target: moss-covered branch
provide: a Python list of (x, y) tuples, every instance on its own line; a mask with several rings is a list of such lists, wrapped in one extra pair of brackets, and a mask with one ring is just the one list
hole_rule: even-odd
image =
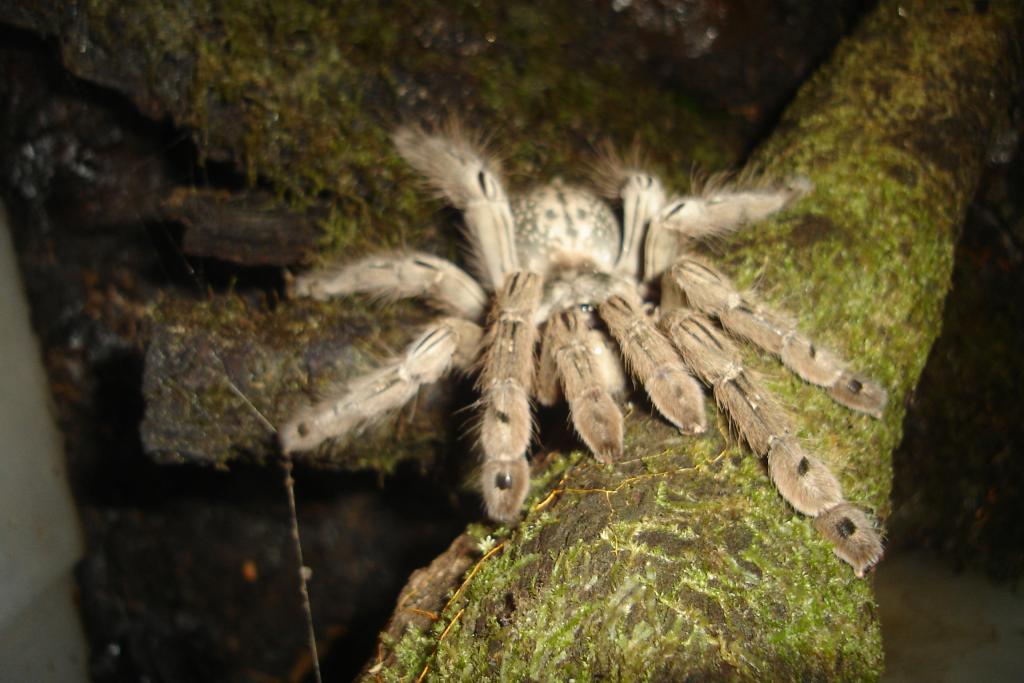
[[(499, 551), (485, 555), (451, 599), (438, 601), (436, 623), (384, 642), (383, 654), (370, 679), (548, 679), (691, 680), (731, 678), (754, 680), (862, 680), (877, 677), (882, 669), (881, 645), (869, 582), (856, 581), (804, 519), (788, 510), (769, 485), (762, 466), (719, 429), (706, 439), (681, 439), (658, 422), (634, 414), (630, 421), (626, 460), (609, 469), (583, 457), (558, 457), (554, 475), (537, 486), (528, 518), (515, 530), (501, 532)], [(916, 382), (938, 327), (958, 226), (977, 182), (988, 137), (1004, 110), (1010, 52), (1020, 11), (1009, 3), (990, 3), (982, 10), (972, 3), (884, 2), (805, 88), (756, 159), (775, 174), (805, 173), (816, 182), (816, 193), (782, 218), (739, 239), (726, 260), (741, 283), (759, 284), (765, 298), (798, 312), (803, 326), (891, 387), (892, 403), (882, 422), (844, 412), (818, 392), (762, 362), (769, 383), (791, 405), (804, 435), (839, 473), (849, 497), (886, 514), (891, 472), (890, 453), (899, 440), (904, 401)]]

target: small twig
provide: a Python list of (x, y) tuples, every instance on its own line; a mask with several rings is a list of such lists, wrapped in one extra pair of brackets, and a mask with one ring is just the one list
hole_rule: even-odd
[[(311, 604), (308, 591), (307, 579), (311, 571), (304, 563), (302, 548), (297, 516), (297, 509), (294, 491), (293, 462), (290, 454), (285, 454), (283, 460), (284, 481), (290, 513), (290, 531), (298, 562), (300, 592), (306, 623), (309, 649), (316, 683), (322, 683)], [(231, 390), (254, 412), (257, 418), (275, 435), (278, 431), (270, 421), (237, 386), (231, 378), (223, 361), (219, 354), (215, 353), (224, 370), (224, 375)]]
[(314, 626), (307, 584), (307, 579), (310, 574), (310, 570), (304, 563), (297, 517), (297, 512), (294, 491), (294, 480), (292, 476), (293, 463), (290, 455), (286, 454), (283, 461), (283, 467), (285, 474), (285, 482), (291, 518), (291, 534), (295, 548), (299, 566), (300, 592), (306, 619), (308, 642), (312, 658), (314, 678), (317, 683), (322, 683)]

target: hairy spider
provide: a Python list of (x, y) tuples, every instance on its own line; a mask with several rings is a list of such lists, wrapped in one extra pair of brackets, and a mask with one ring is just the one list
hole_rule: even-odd
[[(454, 125), (442, 133), (405, 126), (392, 136), (399, 153), (464, 215), (476, 278), (447, 260), (421, 252), (383, 254), (305, 274), (295, 280), (293, 294), (321, 299), (361, 292), (393, 298), (421, 297), (445, 314), (428, 327), (404, 352), (377, 369), (338, 388), (331, 397), (300, 412), (279, 430), (283, 451), (309, 450), (327, 439), (356, 431), (407, 403), (423, 384), (435, 382), (452, 369), (476, 372), (480, 401), (481, 486), (489, 517), (506, 523), (516, 520), (529, 487), (527, 452), (532, 430), (530, 399), (549, 406), (565, 396), (576, 431), (600, 462), (612, 462), (623, 452), (623, 417), (612, 396), (626, 389), (623, 365), (644, 388), (656, 409), (683, 433), (701, 433), (706, 427), (702, 379), (754, 451), (767, 459), (769, 475), (783, 497), (798, 511), (815, 518), (815, 525), (860, 577), (881, 558), (882, 548), (873, 520), (844, 499), (839, 483), (824, 463), (804, 450), (786, 413), (744, 366), (726, 331), (774, 354), (803, 379), (826, 388), (838, 403), (879, 418), (888, 397), (883, 387), (851, 371), (839, 357), (815, 345), (788, 320), (736, 290), (727, 277), (687, 247), (699, 239), (722, 234), (776, 212), (811, 189), (804, 178), (778, 188), (762, 184), (746, 188), (709, 185), (694, 196), (670, 197), (657, 177), (609, 155), (599, 166), (597, 192), (622, 206), (622, 226), (609, 204), (594, 191), (554, 181), (520, 196), (507, 196), (497, 164)], [(660, 302), (652, 299), (652, 282), (661, 277)]]

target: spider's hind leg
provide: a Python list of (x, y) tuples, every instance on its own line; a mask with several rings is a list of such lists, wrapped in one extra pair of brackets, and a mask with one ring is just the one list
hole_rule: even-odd
[(664, 287), (671, 292), (683, 292), (687, 303), (707, 315), (717, 317), (727, 330), (778, 356), (785, 365), (807, 382), (826, 388), (833, 399), (846, 407), (880, 418), (888, 400), (885, 388), (861, 374), (848, 369), (844, 361), (828, 350), (818, 347), (807, 337), (798, 331), (793, 323), (753, 303), (748, 296), (740, 294), (726, 276), (701, 258), (685, 254), (666, 273)]
[(783, 185), (756, 183), (746, 188), (724, 185), (719, 179), (709, 182), (694, 195), (670, 198), (650, 221), (645, 243), (644, 278), (648, 281), (660, 275), (672, 264), (680, 250), (689, 242), (725, 235), (770, 216), (809, 192), (812, 186), (807, 178), (798, 177)]
[(393, 141), (400, 155), (426, 178), (428, 182), (462, 212), (468, 229), (470, 245), (482, 275), (486, 278), (486, 285), (496, 290), (503, 284), (505, 276), (518, 269), (513, 219), (497, 161), (485, 153), (480, 144), (453, 122), (443, 133), (429, 133), (418, 127), (402, 127), (393, 134)]
[(371, 255), (353, 262), (319, 268), (296, 277), (289, 293), (294, 296), (305, 296), (320, 300), (357, 293), (365, 293), (389, 299), (421, 297), (443, 312), (470, 320), (480, 320), (485, 309), (487, 297), (480, 285), (468, 274), (450, 261), (422, 252), (409, 252)]
[(657, 176), (642, 169), (643, 165), (634, 152), (632, 161), (628, 162), (618, 155), (612, 147), (606, 146), (594, 169), (594, 182), (601, 194), (609, 200), (621, 202), (623, 214), (623, 236), (615, 267), (616, 272), (634, 279), (640, 274), (643, 258), (643, 243), (650, 222), (664, 206), (667, 195), (663, 184)]
[(689, 367), (713, 389), (714, 396), (754, 451), (767, 459), (770, 477), (783, 497), (799, 512), (814, 517), (816, 528), (832, 542), (837, 556), (851, 565), (859, 578), (878, 562), (882, 554), (881, 540), (870, 518), (862, 511), (845, 501), (838, 481), (823, 462), (806, 452), (795, 436), (791, 421), (769, 392), (760, 386), (743, 366), (735, 345), (706, 318), (687, 309), (674, 309), (663, 314), (661, 325), (678, 349)]
[(344, 436), (379, 420), (407, 403), (416, 393), (421, 385), (437, 381), (452, 368), (467, 369), (475, 359), (480, 347), (482, 331), (475, 323), (456, 318), (444, 318), (427, 328), (407, 349), (403, 354), (392, 359), (379, 368), (345, 383), (335, 395), (299, 412), (279, 429), (279, 439), (284, 453), (309, 450), (329, 439)]

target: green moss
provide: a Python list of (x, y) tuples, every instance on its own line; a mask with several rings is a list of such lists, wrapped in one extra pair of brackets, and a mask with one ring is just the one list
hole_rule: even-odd
[[(759, 674), (795, 678), (816, 671), (825, 676), (837, 658), (862, 658), (846, 665), (866, 675), (879, 666), (880, 644), (870, 610), (860, 610), (861, 624), (837, 629), (831, 615), (842, 612), (852, 593), (861, 604), (872, 605), (870, 587), (835, 565), (828, 550), (805, 523), (782, 508), (755, 460), (725, 447), (720, 436), (700, 440), (719, 466), (679, 467), (679, 454), (672, 451), (623, 463), (614, 470), (580, 462), (576, 479), (579, 490), (563, 493), (556, 506), (596, 506), (605, 511), (606, 525), (570, 533), (534, 514), (525, 521), (514, 544), (482, 564), (460, 598), (446, 610), (434, 631), (435, 638), (447, 630), (431, 660), (431, 679), (549, 679), (554, 670), (563, 679), (661, 680), (701, 670), (708, 677), (756, 678)], [(404, 680), (422, 670), (422, 661), (410, 660), (413, 668), (390, 671), (386, 680)], [(780, 550), (789, 556), (793, 575), (770, 572)], [(850, 641), (850, 630), (873, 634), (867, 646), (858, 635), (855, 648)], [(722, 546), (710, 549), (700, 538), (720, 539)], [(780, 651), (788, 669), (779, 670)], [(822, 574), (829, 590), (822, 594)]]
[[(973, 194), (983, 158), (985, 107), (989, 93), (1001, 91), (1006, 72), (998, 67), (1004, 23), (995, 17), (1010, 7), (1004, 4), (987, 16), (974, 14), (965, 4), (952, 3), (941, 9), (922, 4), (903, 7), (906, 18), (893, 20), (894, 7), (884, 6), (866, 22), (859, 49), (840, 50), (829, 67), (820, 71), (789, 110), (777, 134), (755, 157), (772, 175), (804, 174), (814, 180), (817, 190), (786, 217), (740, 238), (728, 258), (740, 284), (771, 283), (763, 294), (771, 303), (798, 312), (801, 326), (888, 386), (894, 398), (882, 431), (831, 407), (821, 395), (792, 380), (779, 392), (797, 411), (805, 428), (845, 470), (848, 495), (887, 512), (892, 464), (877, 462), (877, 453), (888, 454), (900, 441), (903, 412), (899, 399), (915, 386), (940, 325), (944, 294), (949, 288), (957, 227)], [(990, 78), (977, 78), (981, 63)]]

